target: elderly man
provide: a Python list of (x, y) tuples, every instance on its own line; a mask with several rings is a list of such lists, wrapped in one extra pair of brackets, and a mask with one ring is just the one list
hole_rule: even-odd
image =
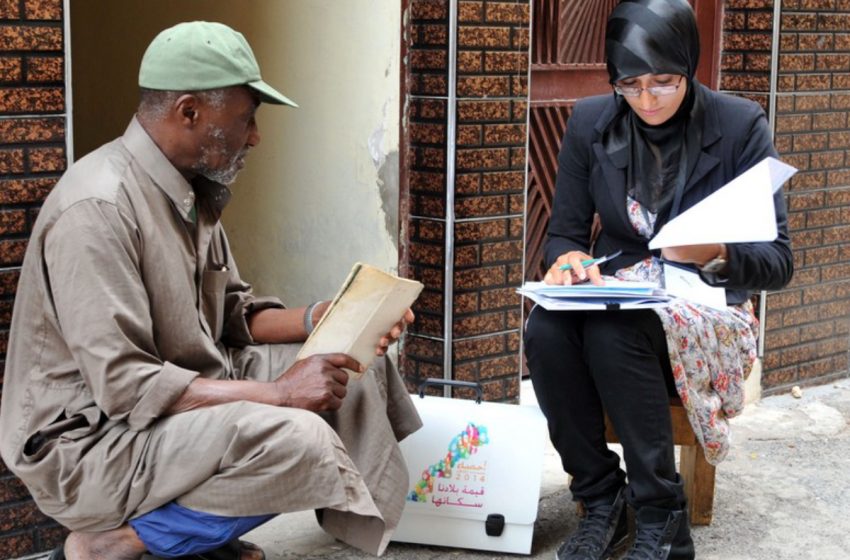
[[(262, 551), (235, 539), (277, 513), (316, 508), (326, 531), (355, 546), (380, 555), (402, 511), (408, 476), (396, 441), (419, 427), (419, 420), (395, 368), (384, 358), (376, 359), (362, 379), (349, 382), (345, 369), (364, 371), (367, 367), (342, 354), (319, 355), (296, 362), (293, 357), (327, 306), (326, 302), (288, 310), (276, 299), (255, 297), (240, 277), (219, 219), (248, 151), (260, 142), (255, 116), (259, 103), (295, 105), (262, 80), (252, 51), (242, 35), (221, 23), (191, 22), (165, 30), (148, 47), (140, 68), (141, 103), (123, 136), (72, 165), (43, 205), (26, 254), (14, 309), (0, 416), (2, 459), (26, 483), (40, 509), (73, 531), (53, 559), (139, 559), (146, 551), (160, 557), (263, 559)], [(375, 346), (381, 356), (413, 317), (410, 312)]]

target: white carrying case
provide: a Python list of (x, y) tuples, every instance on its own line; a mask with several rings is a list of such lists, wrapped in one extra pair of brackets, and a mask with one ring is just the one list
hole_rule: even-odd
[[(533, 526), (537, 516), (544, 450), (547, 434), (546, 421), (538, 407), (480, 402), (481, 389), (479, 384), (428, 379), (420, 388), (418, 396), (412, 397), (423, 422), (422, 428), (401, 442), (401, 449), (407, 463), (410, 481), (403, 515), (393, 537), (395, 541), (527, 554), (531, 551)], [(475, 387), (480, 392), (478, 401), (423, 396), (425, 385), (445, 384)]]

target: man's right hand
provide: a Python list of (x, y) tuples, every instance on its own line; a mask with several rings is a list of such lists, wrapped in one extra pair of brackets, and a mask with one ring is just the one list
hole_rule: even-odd
[(349, 379), (348, 373), (340, 368), (345, 368), (355, 371), (362, 371), (361, 365), (348, 355), (340, 353), (315, 355), (298, 361), (273, 382), (279, 393), (281, 406), (300, 408), (316, 412), (336, 410), (340, 407), (347, 391), (346, 386)]

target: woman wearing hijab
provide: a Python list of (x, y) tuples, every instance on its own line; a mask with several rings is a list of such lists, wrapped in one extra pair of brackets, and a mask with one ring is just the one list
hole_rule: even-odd
[[(600, 284), (600, 273), (631, 280), (663, 280), (662, 259), (687, 265), (710, 285), (725, 288), (727, 307), (720, 310), (676, 299), (665, 308), (621, 311), (551, 312), (535, 306), (526, 325), (525, 350), (535, 392), (548, 422), (551, 439), (572, 479), (570, 490), (588, 513), (557, 551), (557, 560), (608, 558), (627, 541), (626, 504), (635, 510), (636, 536), (626, 558), (681, 559), (694, 558), (682, 480), (675, 469), (669, 396), (679, 394), (709, 461), (717, 464), (728, 451), (728, 420), (743, 408), (742, 385), (756, 358), (756, 323), (749, 297), (753, 290), (782, 288), (791, 278), (793, 267), (782, 192), (774, 195), (778, 238), (771, 242), (682, 246), (651, 252), (647, 244), (660, 227), (766, 157), (777, 157), (764, 111), (754, 102), (713, 92), (695, 81), (700, 44), (694, 14), (686, 0), (623, 0), (608, 19), (606, 38), (607, 65), (614, 93), (585, 99), (576, 103), (559, 156), (559, 169), (545, 252), (548, 269), (544, 282), (554, 285), (588, 280)], [(622, 443), (627, 473), (620, 469), (620, 458), (605, 445), (605, 411)], [(623, 253), (600, 268), (580, 265), (592, 253), (599, 256), (619, 250)], [(591, 229), (596, 212), (602, 227), (591, 249)], [(571, 264), (571, 271), (561, 272), (562, 264)]]

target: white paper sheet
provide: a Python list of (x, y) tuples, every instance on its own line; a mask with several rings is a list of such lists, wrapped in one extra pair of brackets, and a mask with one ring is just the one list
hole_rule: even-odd
[(668, 222), (649, 243), (649, 249), (686, 245), (772, 241), (777, 237), (773, 194), (786, 181), (796, 173), (797, 169), (774, 158), (768, 157), (706, 198)]
[(679, 266), (664, 263), (665, 289), (671, 295), (708, 306), (717, 309), (726, 309), (726, 293), (724, 288), (711, 286), (702, 281), (697, 273)]

